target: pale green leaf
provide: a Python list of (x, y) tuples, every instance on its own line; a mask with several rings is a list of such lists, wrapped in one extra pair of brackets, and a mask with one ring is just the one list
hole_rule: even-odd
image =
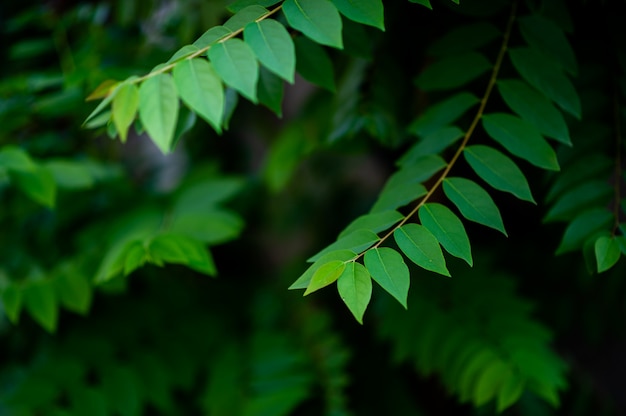
[(526, 81), (553, 101), (563, 109), (580, 120), (581, 114), (581, 104), (580, 99), (572, 83), (555, 62), (543, 54), (531, 48), (514, 48), (509, 50), (509, 55), (513, 64), (517, 70)]
[(340, 239), (360, 229), (368, 230), (374, 233), (378, 233), (387, 229), (404, 218), (404, 216), (397, 211), (393, 210), (376, 213), (372, 213), (363, 215), (357, 218), (348, 225), (339, 235)]
[(364, 256), (364, 262), (366, 268), (376, 282), (386, 291), (390, 294), (402, 305), (407, 309), (407, 300), (410, 283), (410, 278), (409, 271), (401, 255), (396, 251), (390, 248), (384, 247), (371, 249), (366, 252)]
[(307, 262), (314, 262), (323, 256), (334, 251), (346, 249), (356, 253), (360, 253), (379, 241), (380, 239), (374, 232), (364, 229), (359, 229), (355, 231), (338, 239), (338, 240), (308, 259)]
[(337, 281), (337, 286), (340, 297), (349, 309), (359, 323), (363, 324), (363, 316), (371, 299), (372, 289), (372, 283), (370, 275), (366, 268), (358, 262), (349, 262), (340, 276)]
[(311, 39), (318, 43), (341, 49), (343, 48), (342, 35), (342, 23), (340, 15), (336, 7), (329, 0), (286, 0), (283, 4), (283, 11), (289, 23), (294, 29), (298, 30)]
[(436, 237), (445, 250), (452, 255), (462, 259), (472, 266), (471, 246), (466, 232), (462, 222), (452, 211), (445, 206), (437, 203), (429, 203), (422, 206), (418, 212), (420, 220), (423, 226), (430, 230), (432, 234)]
[(178, 50), (178, 51), (174, 53), (170, 59), (166, 62), (167, 64), (179, 61), (192, 55), (199, 52), (200, 48), (196, 45), (185, 45)]
[(573, 49), (562, 30), (556, 24), (542, 16), (537, 14), (521, 17), (519, 22), (522, 35), (526, 41), (530, 46), (539, 50), (557, 62), (568, 72), (572, 75), (576, 75), (578, 71), (578, 67)]
[(418, 136), (426, 136), (437, 131), (455, 121), (480, 101), (475, 95), (467, 92), (462, 92), (453, 96), (431, 106), (413, 122), (408, 127), (409, 132)]
[(335, 91), (334, 69), (333, 64), (324, 48), (316, 43), (303, 36), (299, 36), (294, 39), (296, 55), (296, 68), (298, 73), (305, 79), (310, 82), (333, 92)]
[(199, 38), (195, 41), (193, 45), (200, 49), (205, 48), (217, 42), (221, 39), (231, 34), (233, 32), (227, 28), (223, 26), (216, 26), (209, 29)]
[(613, 221), (613, 214), (608, 210), (597, 208), (582, 213), (573, 220), (567, 227), (560, 243), (556, 251), (557, 255), (576, 250), (582, 248), (586, 240), (592, 237), (599, 232), (608, 229)]
[(437, 61), (425, 69), (417, 78), (415, 82), (419, 88), (426, 91), (445, 90), (456, 88), (464, 85), (477, 78), (491, 69), (492, 65), (482, 54), (475, 52), (465, 52), (447, 57)]
[(520, 199), (535, 203), (527, 181), (523, 173), (512, 160), (500, 152), (490, 147), (482, 145), (473, 145), (465, 148), (463, 154), (466, 160), (478, 175), (490, 185), (499, 190), (510, 193)]
[(382, 0), (332, 0), (333, 3), (342, 14), (349, 19), (356, 22), (372, 26), (384, 31), (384, 9)]
[(424, 136), (401, 157), (397, 163), (403, 166), (414, 163), (416, 160), (426, 156), (437, 155), (464, 136), (465, 133), (459, 128), (455, 126), (449, 126), (447, 127), (443, 127), (435, 131)]
[(535, 126), (539, 132), (558, 141), (567, 145), (571, 146), (571, 141), (568, 127), (562, 114), (545, 96), (531, 87), (523, 81), (511, 79), (512, 80), (499, 80), (497, 84), (500, 94), (508, 106), (524, 120)]
[(56, 196), (56, 184), (52, 174), (46, 167), (40, 166), (31, 171), (15, 171), (11, 174), (11, 178), (18, 188), (33, 200), (49, 208), (54, 208)]
[(162, 73), (149, 78), (142, 83), (139, 89), (139, 116), (142, 124), (148, 134), (159, 149), (165, 154), (169, 153), (174, 136), (174, 133), (178, 116), (179, 105), (177, 89), (171, 75)]
[(570, 190), (563, 193), (549, 210), (544, 218), (545, 222), (569, 220), (588, 208), (596, 206), (604, 206), (610, 202), (614, 191), (612, 186), (604, 181), (600, 180), (592, 180), (576, 186), (572, 186)]
[(221, 125), (224, 109), (224, 90), (220, 79), (214, 70), (211, 64), (204, 59), (195, 58), (197, 59), (186, 59), (176, 64), (173, 70), (173, 77), (180, 96), (184, 103), (209, 123), (219, 133), (221, 133)]
[(317, 270), (323, 265), (336, 260), (344, 262), (347, 262), (355, 258), (357, 254), (349, 250), (340, 250), (328, 253), (320, 258), (308, 268), (289, 288), (289, 290), (298, 289), (306, 289), (309, 285), (312, 277)]
[(16, 146), (9, 145), (7, 146), (3, 146), (0, 152), (0, 169), (4, 169), (10, 171), (33, 171), (37, 167), (27, 152)]
[(314, 273), (308, 286), (303, 295), (305, 296), (331, 284), (336, 281), (346, 268), (346, 262), (338, 260), (334, 260), (320, 266)]
[(33, 282), (24, 287), (22, 291), (23, 301), (26, 309), (36, 322), (49, 332), (55, 332), (58, 320), (58, 311), (57, 300), (54, 288), (50, 281), (44, 280)]
[[(259, 102), (274, 112), (278, 117), (282, 117), (282, 109), (284, 90), (284, 81), (273, 73), (268, 70), (264, 67), (261, 67), (259, 73), (259, 79), (257, 87), (257, 95)], [(299, 141), (303, 138), (299, 137)]]
[(247, 25), (255, 21), (268, 13), (268, 10), (258, 4), (254, 4), (246, 7), (242, 9), (237, 12), (226, 21), (223, 25), (225, 28), (233, 32), (237, 31), (244, 28)]
[(516, 116), (503, 113), (492, 113), (482, 117), (483, 126), (490, 137), (499, 143), (514, 155), (526, 160), (532, 164), (539, 167), (550, 170), (559, 170), (559, 166), (555, 152), (548, 143), (535, 128), (534, 126)]
[(422, 268), (447, 276), (451, 276), (447, 269), (444, 257), (437, 239), (426, 227), (416, 224), (406, 224), (394, 231), (394, 238), (399, 247), (409, 259)]
[(597, 265), (597, 270), (599, 274), (611, 268), (616, 264), (620, 257), (620, 247), (615, 237), (601, 236), (595, 242), (594, 248)]
[(476, 222), (495, 229), (507, 235), (503, 225), (499, 210), (487, 192), (473, 181), (464, 178), (456, 177), (449, 177), (444, 180), (443, 185), (444, 192), (449, 199), (455, 204), (463, 216), (469, 220)]
[(489, 23), (485, 22), (479, 22), (461, 26), (449, 31), (445, 36), (433, 43), (428, 49), (428, 54), (439, 57), (453, 55), (457, 55), (468, 51), (475, 50), (487, 45), (501, 36), (501, 32), (496, 27)]
[(275, 20), (269, 19), (252, 23), (246, 26), (244, 30), (244, 39), (254, 52), (261, 63), (271, 71), (290, 83), (294, 83), (295, 64), (296, 60), (294, 43), (291, 37), (283, 25)]
[(254, 53), (244, 41), (236, 38), (232, 38), (212, 46), (209, 50), (209, 57), (213, 63), (215, 69), (226, 84), (240, 92), (244, 96), (254, 103), (257, 103), (256, 92), (258, 77), (258, 64)]

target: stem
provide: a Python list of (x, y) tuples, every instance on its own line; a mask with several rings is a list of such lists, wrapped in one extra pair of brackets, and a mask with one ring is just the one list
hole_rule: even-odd
[[(426, 203), (440, 186), (446, 178), (465, 148), (481, 118), (496, 81), (505, 55), (515, 19), (516, 13), (517, 2), (513, 2), (509, 18), (505, 32), (503, 36), (502, 44), (492, 71), (492, 73), (476, 114), (465, 134), (460, 145), (442, 173), (427, 193), (413, 209), (395, 226), (373, 246), (369, 249), (378, 247), (382, 244), (398, 229), (402, 226), (417, 213), (420, 208)], [(356, 256), (353, 260), (354, 262), (364, 255), (365, 251)]]

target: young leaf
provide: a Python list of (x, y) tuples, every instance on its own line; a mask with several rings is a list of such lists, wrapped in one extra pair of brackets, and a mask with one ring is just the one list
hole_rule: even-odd
[(299, 74), (308, 81), (333, 92), (335, 91), (335, 85), (333, 64), (324, 48), (316, 43), (303, 36), (299, 36), (294, 40), (296, 55), (296, 68)]
[(557, 255), (572, 251), (579, 249), (584, 245), (585, 241), (599, 232), (609, 227), (613, 219), (613, 213), (601, 208), (597, 208), (582, 213), (573, 220), (567, 227), (555, 254)]
[(407, 309), (407, 300), (410, 283), (410, 278), (409, 271), (401, 255), (396, 251), (390, 248), (384, 247), (371, 249), (366, 252), (364, 256), (364, 262), (366, 268), (376, 282), (386, 291), (390, 294), (402, 305)]
[(336, 281), (346, 268), (346, 262), (338, 260), (333, 260), (319, 267), (314, 273), (308, 286), (303, 295), (305, 296), (331, 284)]
[(148, 134), (159, 149), (165, 154), (169, 153), (174, 136), (174, 132), (178, 116), (179, 105), (177, 89), (172, 78), (169, 74), (162, 73), (149, 78), (142, 83), (139, 89), (139, 116), (142, 124)]
[(418, 87), (425, 91), (446, 90), (456, 88), (464, 85), (477, 78), (489, 70), (492, 66), (490, 62), (481, 54), (476, 52), (464, 52), (466, 53), (457, 54), (441, 59), (425, 69), (418, 77), (415, 82)]
[(455, 121), (480, 101), (477, 97), (467, 92), (462, 92), (431, 106), (413, 122), (407, 127), (409, 132), (417, 136), (426, 136), (437, 131)]
[(282, 109), (284, 90), (284, 81), (273, 73), (268, 70), (264, 67), (261, 67), (259, 73), (259, 79), (257, 87), (257, 95), (259, 102), (274, 112), (278, 117), (282, 117)]
[(186, 59), (176, 64), (173, 70), (173, 77), (180, 96), (183, 101), (191, 110), (195, 112), (208, 122), (219, 133), (221, 133), (221, 122), (223, 117), (224, 107), (224, 90), (220, 79), (214, 70), (211, 64), (204, 59), (195, 58), (195, 59)]
[(478, 49), (490, 43), (499, 37), (501, 33), (496, 27), (489, 23), (485, 22), (479, 22), (457, 27), (457, 28), (450, 31), (443, 37), (432, 44), (428, 49), (428, 54), (438, 57), (457, 55), (469, 51)]
[(498, 89), (502, 97), (508, 106), (523, 119), (536, 127), (539, 132), (571, 147), (571, 142), (568, 127), (562, 114), (545, 96), (531, 87), (523, 81), (511, 79), (512, 80), (501, 80), (497, 82)]
[(247, 25), (257, 20), (268, 13), (268, 10), (258, 4), (254, 4), (246, 7), (238, 11), (223, 24), (225, 28), (233, 32), (237, 31), (244, 28)]
[(573, 85), (557, 64), (548, 57), (537, 51), (531, 48), (514, 48), (509, 50), (509, 55), (514, 66), (521, 75), (526, 81), (544, 94), (567, 112), (580, 120), (581, 114), (581, 105), (579, 97)]
[(323, 256), (334, 251), (346, 249), (356, 253), (360, 253), (368, 248), (381, 239), (373, 232), (365, 229), (359, 229), (341, 238), (307, 260), (307, 262), (314, 262)]
[(252, 49), (261, 63), (270, 70), (290, 83), (294, 83), (295, 61), (295, 48), (291, 37), (283, 25), (275, 20), (269, 19), (251, 23), (244, 28), (244, 37), (245, 41)]
[(616, 264), (620, 257), (620, 248), (618, 243), (614, 237), (602, 236), (596, 240), (594, 245), (596, 261), (597, 261), (597, 268), (598, 274), (608, 270)]
[(499, 210), (487, 192), (473, 181), (463, 178), (459, 178), (449, 177), (444, 180), (443, 185), (444, 192), (449, 199), (455, 204), (464, 217), (471, 221), (476, 222), (495, 229), (507, 235), (503, 225)]
[(283, 4), (283, 11), (290, 25), (295, 29), (300, 31), (305, 35), (318, 43), (342, 49), (343, 45), (341, 36), (342, 26), (341, 18), (337, 9), (329, 0), (286, 0)]
[(135, 84), (131, 83), (124, 83), (119, 89), (115, 97), (112, 102), (112, 111), (113, 121), (123, 143), (126, 141), (128, 129), (133, 122), (139, 105), (139, 90)]
[(213, 63), (215, 69), (225, 83), (238, 91), (243, 95), (254, 103), (257, 103), (256, 92), (258, 77), (258, 64), (254, 53), (244, 41), (236, 38), (232, 38), (224, 42), (217, 43), (209, 49), (209, 57)]
[(546, 55), (556, 60), (566, 71), (575, 76), (578, 71), (575, 55), (563, 31), (553, 22), (538, 14), (533, 14), (519, 19), (520, 27), (522, 35), (529, 45), (541, 51)]
[(201, 48), (205, 48), (215, 43), (226, 36), (230, 35), (233, 32), (227, 28), (223, 26), (216, 26), (209, 29), (199, 38), (195, 41), (193, 45), (200, 49)]
[(387, 229), (404, 218), (404, 216), (397, 211), (393, 210), (378, 213), (366, 214), (357, 218), (348, 225), (339, 235), (340, 239), (360, 229), (368, 230), (375, 233), (383, 231)]
[(445, 260), (438, 241), (434, 235), (424, 226), (416, 224), (406, 224), (394, 231), (394, 238), (397, 244), (407, 257), (420, 267), (447, 276), (451, 276), (446, 266)]
[(41, 281), (33, 282), (25, 287), (22, 292), (24, 304), (26, 308), (35, 321), (39, 323), (41, 326), (49, 332), (55, 332), (58, 320), (58, 311), (57, 300), (55, 295), (54, 288), (50, 282), (45, 280)]
[(349, 19), (363, 24), (372, 26), (384, 31), (384, 10), (382, 0), (332, 0), (333, 3), (341, 13)]
[(352, 313), (359, 323), (363, 324), (363, 316), (371, 299), (372, 285), (370, 274), (364, 266), (356, 262), (349, 262), (340, 276), (337, 281), (337, 286), (340, 297)]
[(56, 184), (51, 172), (47, 168), (40, 166), (32, 171), (15, 171), (11, 173), (11, 177), (18, 188), (33, 200), (49, 208), (53, 208), (55, 204), (56, 194)]
[(471, 248), (469, 240), (462, 222), (452, 211), (445, 206), (437, 203), (429, 203), (422, 206), (418, 212), (421, 223), (425, 227), (435, 236), (443, 247), (447, 251), (452, 255), (465, 260), (471, 267), (473, 263), (471, 253)]
[(490, 137), (499, 143), (514, 155), (526, 160), (532, 164), (539, 167), (550, 170), (559, 170), (559, 166), (555, 152), (547, 142), (537, 131), (534, 126), (515, 116), (503, 113), (494, 113), (482, 116), (483, 126)]
[(490, 185), (499, 190), (510, 193), (520, 199), (535, 203), (530, 190), (527, 180), (521, 171), (512, 160), (500, 152), (490, 147), (482, 145), (473, 145), (465, 148), (463, 154), (466, 160), (478, 175)]
[(349, 250), (340, 250), (331, 252), (321, 257), (314, 263), (288, 288), (289, 290), (298, 289), (306, 289), (309, 285), (313, 275), (320, 267), (332, 261), (338, 260), (344, 262), (348, 262), (356, 257), (356, 253)]

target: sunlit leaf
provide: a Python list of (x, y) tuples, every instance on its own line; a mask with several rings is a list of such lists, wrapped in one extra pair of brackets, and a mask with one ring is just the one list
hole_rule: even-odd
[(171, 75), (162, 73), (149, 78), (142, 83), (139, 89), (139, 117), (146, 131), (158, 148), (165, 154), (169, 153), (174, 136), (174, 132), (178, 116), (179, 104), (177, 90)]
[(289, 288), (290, 290), (297, 289), (306, 289), (309, 285), (312, 277), (317, 270), (322, 266), (332, 261), (338, 261), (347, 262), (355, 258), (357, 254), (349, 250), (340, 250), (331, 252), (321, 257), (306, 270)]
[(364, 266), (356, 262), (349, 262), (340, 276), (337, 281), (337, 286), (339, 294), (341, 298), (359, 323), (363, 324), (363, 316), (371, 299), (372, 285), (370, 274)]
[(310, 282), (305, 291), (303, 296), (307, 295), (331, 284), (336, 281), (346, 268), (346, 262), (338, 260), (334, 260), (320, 266), (313, 274)]

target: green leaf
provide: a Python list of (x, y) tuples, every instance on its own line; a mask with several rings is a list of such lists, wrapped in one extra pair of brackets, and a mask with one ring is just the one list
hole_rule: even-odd
[(574, 52), (564, 33), (556, 24), (542, 16), (537, 14), (521, 17), (519, 22), (522, 35), (528, 44), (532, 47), (540, 51), (557, 62), (568, 72), (572, 75), (576, 75), (578, 71), (578, 67)]
[(150, 242), (149, 249), (150, 256), (161, 261), (166, 262), (186, 265), (195, 270), (211, 276), (216, 276), (217, 272), (214, 262), (209, 252), (201, 242), (183, 235), (172, 233), (168, 233), (159, 235)]
[(588, 208), (596, 206), (603, 206), (609, 203), (613, 195), (613, 187), (604, 181), (600, 180), (592, 180), (576, 186), (572, 186), (570, 190), (564, 193), (553, 205), (544, 218), (544, 222), (547, 222), (571, 219)]
[(296, 60), (294, 43), (290, 35), (282, 24), (272, 19), (267, 19), (262, 21), (251, 23), (244, 28), (244, 37), (245, 41), (252, 49), (261, 63), (271, 71), (290, 83), (294, 83), (295, 64)]
[(449, 199), (455, 204), (464, 217), (471, 221), (476, 222), (495, 229), (507, 235), (503, 225), (499, 210), (487, 192), (473, 181), (463, 178), (459, 178), (449, 177), (444, 180), (443, 185), (444, 192)]
[(508, 408), (519, 400), (523, 393), (525, 388), (525, 384), (522, 378), (513, 376), (509, 377), (501, 384), (497, 399), (497, 411), (501, 412)]
[(231, 212), (214, 208), (214, 209), (203, 210), (194, 212), (180, 213), (175, 214), (173, 213), (169, 229), (172, 232), (185, 235), (207, 244), (219, 244), (236, 238), (242, 231), (244, 224), (243, 220), (237, 215)]
[(392, 210), (376, 213), (372, 213), (363, 215), (357, 218), (348, 225), (339, 235), (340, 239), (360, 229), (368, 230), (374, 233), (378, 233), (387, 229), (404, 218), (404, 216), (397, 211)]
[(419, 136), (426, 136), (437, 131), (455, 121), (471, 108), (481, 101), (474, 95), (466, 92), (462, 92), (431, 106), (411, 124), (408, 129), (410, 133)]
[(124, 247), (123, 251), (119, 257), (120, 263), (123, 261), (123, 272), (126, 277), (139, 267), (143, 266), (147, 262), (151, 260), (146, 246), (142, 240), (138, 240), (129, 243)]
[(509, 50), (509, 55), (514, 66), (521, 75), (526, 81), (553, 101), (563, 109), (577, 118), (581, 119), (581, 105), (579, 97), (574, 87), (571, 82), (556, 63), (541, 53), (531, 48), (514, 48)]
[(180, 96), (183, 101), (191, 110), (195, 112), (208, 122), (218, 133), (221, 133), (221, 126), (224, 110), (224, 90), (220, 79), (214, 70), (211, 64), (204, 59), (195, 58), (197, 59), (186, 59), (176, 64), (173, 70), (173, 77)]
[(57, 160), (48, 160), (43, 166), (51, 172), (55, 182), (59, 188), (71, 189), (75, 190), (91, 188), (94, 185), (95, 181), (92, 170), (86, 163), (82, 162), (61, 159)]
[(332, 0), (333, 3), (342, 14), (349, 19), (359, 23), (372, 26), (384, 31), (384, 8), (381, 0)]
[(12, 180), (13, 180), (18, 188), (33, 200), (49, 208), (53, 208), (55, 204), (56, 194), (56, 184), (51, 172), (46, 168), (41, 166), (32, 171), (14, 171), (11, 175)]
[(595, 242), (594, 247), (598, 273), (601, 273), (611, 268), (616, 264), (620, 257), (620, 247), (615, 237), (601, 236)]
[(20, 313), (22, 306), (23, 301), (23, 297), (21, 289), (17, 286), (13, 284), (9, 284), (9, 285), (0, 291), (0, 300), (2, 304), (2, 308), (8, 319), (14, 324), (18, 322)]
[(473, 402), (475, 406), (482, 406), (493, 398), (497, 396), (501, 385), (513, 376), (509, 367), (506, 363), (501, 360), (496, 360), (489, 363), (489, 364), (481, 373), (477, 378), (474, 393)]
[(431, 44), (428, 49), (428, 54), (438, 57), (457, 55), (470, 51), (475, 50), (487, 45), (501, 36), (501, 32), (496, 27), (489, 23), (485, 22), (479, 22), (457, 27), (457, 28), (449, 31), (445, 36)]
[(184, 45), (184, 46), (180, 48), (177, 52), (174, 53), (170, 59), (166, 62), (167, 64), (176, 62), (188, 57), (198, 52), (201, 49), (196, 45)]
[(118, 92), (120, 87), (124, 83), (117, 83), (112, 86), (108, 87), (107, 91), (110, 91), (98, 105), (83, 122), (83, 126), (84, 126), (101, 113), (112, 101), (115, 97)]
[(59, 302), (67, 309), (80, 314), (86, 314), (90, 307), (92, 299), (92, 289), (90, 283), (84, 275), (73, 268), (67, 268), (55, 279), (54, 284)]
[(425, 227), (435, 236), (443, 247), (452, 255), (465, 260), (471, 267), (473, 263), (470, 243), (462, 222), (452, 211), (445, 206), (437, 203), (427, 203), (420, 208), (418, 212), (421, 223)]
[(193, 45), (200, 49), (205, 48), (217, 42), (221, 39), (233, 33), (227, 28), (223, 26), (216, 26), (209, 29), (199, 38), (195, 41)]
[(11, 171), (26, 171), (26, 172), (35, 170), (37, 166), (28, 153), (18, 147), (9, 145), (10, 146), (4, 146), (0, 151), (0, 169), (5, 169)]
[(349, 309), (359, 323), (363, 324), (363, 316), (371, 299), (372, 289), (372, 283), (370, 275), (366, 268), (358, 262), (349, 262), (340, 276), (337, 281), (337, 286), (340, 297)]
[(613, 214), (605, 209), (597, 208), (582, 213), (573, 220), (567, 227), (555, 254), (557, 255), (580, 249), (584, 244), (586, 240), (592, 237), (597, 233), (603, 230), (608, 229), (613, 221)]
[(346, 268), (346, 262), (338, 260), (334, 260), (320, 266), (314, 273), (308, 286), (303, 295), (304, 296), (316, 291), (333, 283), (336, 281)]
[(55, 294), (54, 288), (50, 282), (46, 280), (33, 282), (24, 287), (22, 293), (25, 306), (31, 316), (38, 323), (49, 332), (55, 332), (58, 320), (58, 313), (57, 300)]
[(247, 25), (255, 21), (265, 15), (268, 14), (268, 10), (258, 4), (254, 4), (246, 7), (242, 9), (237, 12), (226, 21), (223, 25), (225, 28), (233, 32), (237, 31), (244, 28)]
[(300, 31), (305, 35), (316, 42), (325, 45), (331, 46), (339, 49), (343, 48), (342, 38), (341, 34), (342, 30), (342, 24), (340, 15), (336, 7), (329, 0), (286, 0), (283, 4), (283, 11), (290, 25), (295, 29)]
[(282, 109), (284, 90), (284, 81), (280, 78), (272, 73), (264, 67), (261, 67), (259, 73), (259, 79), (257, 89), (258, 101), (274, 112), (278, 117), (282, 117)]
[(465, 148), (463, 153), (466, 160), (478, 175), (490, 185), (499, 190), (510, 193), (520, 199), (535, 203), (530, 190), (527, 180), (521, 171), (512, 160), (500, 152), (490, 147), (482, 145), (473, 145)]
[(407, 300), (410, 283), (410, 278), (409, 271), (401, 255), (396, 251), (390, 248), (383, 247), (371, 249), (366, 252), (364, 256), (364, 262), (366, 268), (376, 282), (386, 291), (390, 294), (402, 305), (407, 309)]
[(266, 8), (274, 5), (280, 2), (280, 0), (235, 0), (227, 6), (227, 9), (232, 12), (235, 13), (249, 6), (254, 5), (258, 5)]
[(426, 7), (432, 10), (432, 6), (430, 2), (430, 0), (408, 0), (412, 3), (416, 3)]
[(492, 68), (491, 64), (482, 54), (475, 52), (466, 52), (446, 57), (434, 63), (426, 68), (416, 79), (416, 85), (421, 89), (426, 91), (445, 90), (456, 88), (465, 85), (483, 74)]
[(539, 132), (564, 144), (572, 146), (568, 127), (562, 114), (544, 95), (537, 91), (521, 80), (501, 80), (496, 83), (500, 94), (508, 106), (524, 120), (536, 127)]
[(436, 173), (448, 165), (439, 155), (428, 155), (411, 161), (411, 163), (405, 163), (403, 167), (389, 178), (384, 188), (391, 187), (391, 188), (405, 184), (418, 184), (428, 180)]
[(333, 65), (326, 51), (323, 47), (303, 36), (299, 36), (294, 39), (296, 55), (296, 69), (301, 76), (310, 82), (328, 90), (334, 93), (335, 89), (334, 71)]
[(331, 252), (321, 257), (306, 270), (289, 288), (289, 290), (298, 289), (306, 289), (309, 285), (314, 274), (320, 267), (332, 261), (337, 261), (348, 262), (356, 257), (357, 254), (349, 250), (339, 250), (337, 251)]
[(427, 190), (422, 184), (405, 182), (391, 186), (385, 186), (371, 210), (372, 213), (375, 213), (393, 210), (406, 205), (413, 201), (427, 194)]
[(177, 90), (172, 77), (168, 74), (162, 73), (149, 78), (142, 83), (139, 89), (139, 117), (142, 124), (148, 134), (162, 153), (167, 154), (170, 150), (174, 135), (178, 115), (179, 105)]
[(360, 229), (340, 238), (336, 241), (307, 260), (307, 262), (314, 262), (323, 256), (334, 251), (346, 249), (356, 253), (360, 253), (379, 241), (380, 239), (374, 232), (364, 229)]
[(399, 247), (409, 259), (422, 268), (447, 276), (451, 276), (446, 266), (445, 260), (437, 239), (426, 227), (416, 224), (406, 224), (394, 231), (394, 238)]
[(226, 84), (240, 92), (244, 96), (254, 103), (257, 103), (256, 92), (258, 77), (258, 64), (254, 53), (244, 41), (236, 38), (232, 38), (212, 46), (209, 50), (209, 57), (213, 63), (215, 69)]
[(413, 146), (399, 159), (398, 163), (402, 166), (415, 163), (415, 161), (423, 157), (440, 154), (441, 152), (464, 136), (465, 133), (459, 128), (455, 126), (448, 127), (444, 127), (426, 135)]
[(502, 113), (492, 113), (482, 117), (483, 126), (490, 137), (499, 143), (514, 155), (526, 160), (532, 164), (539, 167), (550, 170), (559, 170), (559, 166), (555, 152), (548, 143), (531, 124), (513, 115)]

